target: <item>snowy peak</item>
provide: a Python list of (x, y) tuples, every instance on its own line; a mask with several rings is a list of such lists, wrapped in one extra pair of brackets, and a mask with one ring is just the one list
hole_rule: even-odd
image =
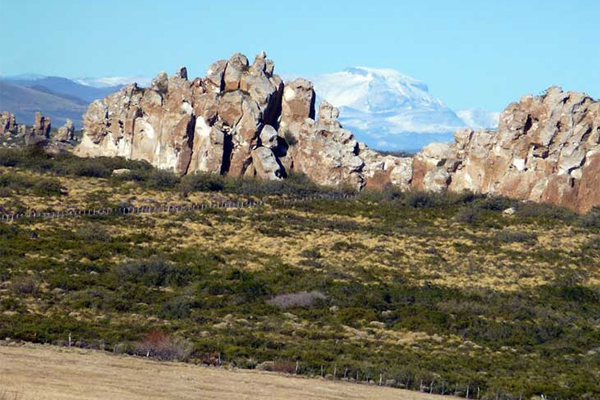
[(352, 67), (340, 72), (321, 75), (315, 79), (315, 86), (319, 95), (338, 107), (349, 107), (361, 112), (378, 113), (396, 112), (402, 108), (410, 108), (416, 106), (432, 108), (445, 107), (442, 102), (429, 94), (427, 85), (418, 80), (391, 69), (382, 69), (363, 67)]
[(446, 106), (443, 101), (431, 94), (427, 85), (421, 81), (392, 69), (361, 67), (352, 67), (339, 72), (321, 75), (314, 78), (315, 89), (320, 100), (324, 99), (340, 109), (340, 119), (344, 126), (354, 132), (358, 139), (375, 148), (386, 150), (417, 150), (433, 141), (452, 141), (454, 131), (467, 126), (475, 128), (492, 128), (497, 126), (498, 114), (479, 109), (461, 111), (459, 115)]
[(320, 75), (314, 79), (315, 87), (318, 97), (326, 100), (341, 110), (340, 119), (344, 126), (354, 132), (358, 139), (375, 148), (387, 150), (416, 150), (433, 141), (451, 141), (453, 131), (465, 126), (463, 121), (439, 99), (430, 94), (427, 85), (421, 81), (392, 69), (384, 69), (364, 67), (354, 67), (335, 73)]

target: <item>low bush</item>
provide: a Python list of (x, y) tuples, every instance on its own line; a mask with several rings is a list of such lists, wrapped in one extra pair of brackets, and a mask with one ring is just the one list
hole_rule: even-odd
[(563, 207), (545, 203), (525, 202), (527, 203), (522, 203), (517, 207), (516, 216), (523, 218), (536, 218), (548, 220), (563, 221), (572, 221), (576, 220), (578, 215), (575, 212)]
[(266, 301), (267, 304), (272, 305), (281, 309), (285, 309), (297, 307), (310, 308), (319, 302), (327, 300), (327, 298), (324, 293), (317, 291), (306, 292), (302, 292), (278, 295)]
[(28, 276), (24, 276), (20, 277), (16, 277), (12, 280), (10, 288), (14, 294), (21, 295), (31, 295), (36, 293), (39, 286), (37, 281), (35, 278)]
[(145, 186), (150, 189), (162, 190), (175, 188), (180, 182), (180, 178), (174, 173), (170, 171), (155, 169), (149, 175), (145, 183)]
[(217, 174), (201, 172), (196, 172), (196, 173), (184, 176), (181, 180), (179, 187), (179, 189), (184, 195), (195, 191), (208, 192), (222, 191), (225, 187), (226, 182), (224, 177)]
[(95, 226), (91, 224), (88, 224), (78, 229), (75, 234), (81, 240), (88, 242), (107, 242), (111, 240), (110, 234), (103, 228), (99, 226)]
[(143, 337), (143, 339), (135, 343), (134, 348), (134, 354), (149, 357), (154, 357), (160, 360), (171, 361), (186, 361), (192, 353), (193, 347), (191, 343), (184, 339), (172, 336), (161, 331), (153, 330)]
[(455, 218), (458, 222), (468, 223), (471, 224), (476, 222), (478, 218), (479, 214), (479, 210), (474, 207), (470, 206), (468, 207), (462, 208), (457, 214)]
[(153, 257), (146, 260), (138, 260), (126, 262), (115, 267), (115, 273), (119, 281), (122, 282), (139, 283), (148, 286), (163, 286), (167, 285), (168, 276), (170, 267), (168, 263), (163, 259), (158, 257)]
[(515, 231), (505, 230), (501, 230), (496, 236), (497, 240), (502, 243), (525, 243), (532, 244), (537, 242), (537, 235), (530, 233)]

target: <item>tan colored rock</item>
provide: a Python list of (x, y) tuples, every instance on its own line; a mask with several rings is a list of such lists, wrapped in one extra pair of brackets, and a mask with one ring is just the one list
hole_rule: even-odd
[(275, 180), (282, 178), (282, 170), (272, 150), (266, 147), (258, 147), (252, 151), (252, 163), (257, 176), (262, 179)]
[(453, 191), (469, 190), (480, 193), (487, 193), (540, 202), (548, 202), (569, 207), (582, 212), (600, 204), (600, 191), (594, 188), (599, 184), (597, 159), (600, 148), (600, 103), (583, 94), (574, 92), (563, 92), (560, 88), (552, 87), (542, 96), (525, 96), (517, 103), (511, 103), (501, 115), (498, 131), (460, 131), (455, 134), (455, 143), (448, 150), (444, 157), (432, 157), (430, 149), (426, 148), (414, 158), (415, 172), (412, 183), (413, 188), (428, 190), (440, 190), (446, 188)]
[[(471, 191), (564, 205), (582, 212), (600, 204), (600, 103), (583, 94), (550, 88), (544, 96), (523, 96), (520, 101), (508, 106), (501, 116), (498, 131), (465, 129), (457, 131), (453, 144), (433, 143), (412, 158), (383, 155), (358, 142), (338, 121), (339, 111), (327, 102), (321, 103), (315, 120), (315, 94), (313, 84), (301, 78), (284, 84), (263, 51), (250, 66), (245, 56), (237, 53), (227, 61), (218, 61), (209, 68), (206, 77), (188, 81), (187, 70), (181, 67), (172, 78), (161, 72), (146, 89), (132, 85), (91, 104), (84, 118), (84, 136), (76, 152), (85, 156), (107, 155), (146, 160), (160, 168), (170, 169), (183, 174), (202, 171), (240, 176), (257, 176), (264, 179), (278, 179), (294, 172), (303, 173), (319, 184), (379, 188), (394, 185), (404, 189), (435, 191)], [(43, 130), (41, 120), (36, 131)]]
[(30, 132), (25, 137), (26, 144), (29, 145), (36, 144), (44, 141), (50, 138), (51, 122), (49, 118), (43, 116), (40, 112), (36, 112), (34, 124)]
[(71, 119), (67, 119), (65, 125), (61, 126), (58, 130), (56, 134), (53, 138), (55, 140), (63, 142), (69, 142), (73, 140), (75, 130), (74, 125)]
[(270, 125), (264, 125), (261, 131), (260, 136), (261, 145), (270, 149), (274, 149), (278, 147), (278, 132)]
[(12, 133), (16, 133), (18, 129), (18, 126), (14, 115), (7, 111), (3, 111), (0, 115), (0, 135)]
[(282, 125), (290, 125), (294, 123), (302, 123), (306, 118), (315, 119), (315, 94), (313, 84), (307, 80), (299, 78), (291, 82), (286, 83), (284, 88), (283, 95), (281, 122)]
[(224, 90), (226, 91), (239, 89), (242, 78), (244, 72), (248, 71), (249, 67), (248, 59), (243, 54), (237, 53), (231, 57), (227, 63), (224, 73)]
[(224, 86), (224, 82), (223, 81), (225, 69), (227, 65), (227, 60), (219, 60), (211, 65), (207, 72), (206, 77), (207, 83), (209, 83), (212, 91), (218, 93), (222, 91)]

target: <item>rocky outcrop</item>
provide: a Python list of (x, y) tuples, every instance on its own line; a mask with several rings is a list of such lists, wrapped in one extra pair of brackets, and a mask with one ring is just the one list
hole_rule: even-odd
[(538, 202), (546, 202), (566, 206), (582, 212), (600, 204), (600, 103), (582, 93), (564, 92), (559, 87), (552, 87), (542, 96), (525, 96), (518, 102), (509, 105), (501, 115), (498, 131), (482, 130), (478, 131), (462, 130), (455, 133), (455, 142), (449, 145), (433, 144), (428, 146), (414, 158), (411, 188), (426, 190), (447, 190), (456, 191), (469, 190), (474, 192), (500, 195)]
[(71, 119), (67, 118), (65, 125), (59, 128), (56, 134), (51, 139), (62, 142), (71, 142), (74, 138), (74, 134), (75, 130), (74, 125)]
[(188, 79), (185, 67), (170, 77), (163, 71), (154, 79), (150, 88), (141, 88), (134, 84), (91, 104), (84, 118), (84, 136), (75, 153), (84, 156), (121, 156), (134, 159), (143, 159), (160, 168), (171, 169), (183, 174), (199, 171), (227, 174), (233, 176), (255, 176), (266, 179), (280, 179), (295, 171), (304, 172), (319, 183), (334, 185), (348, 183), (362, 187), (364, 180), (361, 172), (365, 164), (358, 155), (358, 144), (350, 132), (343, 129), (337, 120), (338, 110), (325, 103), (321, 105), (319, 119), (315, 121), (315, 94), (311, 83), (301, 79), (285, 84), (274, 72), (274, 65), (263, 52), (250, 64), (245, 56), (237, 53), (228, 60), (217, 61), (209, 69), (205, 78)]
[(47, 140), (50, 138), (51, 122), (49, 118), (43, 116), (40, 112), (36, 112), (35, 117), (35, 121), (33, 126), (31, 130), (25, 135), (26, 143), (28, 145), (36, 144)]
[(14, 115), (7, 111), (0, 112), (0, 135), (15, 133), (18, 131), (18, 126)]
[(146, 160), (158, 167), (186, 174), (200, 171), (238, 176), (254, 176), (264, 179), (281, 179), (293, 172), (301, 172), (321, 185), (350, 185), (357, 188), (381, 188), (393, 184), (405, 190), (458, 191), (466, 190), (565, 205), (583, 212), (600, 203), (600, 118), (599, 103), (584, 95), (552, 88), (543, 96), (527, 96), (507, 108), (502, 114), (498, 131), (482, 130), (478, 131), (464, 130), (455, 133), (455, 143), (433, 143), (412, 158), (383, 155), (356, 141), (352, 133), (341, 126), (337, 109), (326, 102), (320, 103), (317, 116), (313, 84), (303, 78), (285, 83), (274, 72), (274, 65), (264, 52), (256, 56), (252, 64), (241, 54), (213, 63), (204, 77), (188, 80), (188, 71), (183, 67), (170, 77), (164, 71), (154, 79), (150, 88), (141, 88), (134, 84), (93, 103), (84, 116), (84, 137), (75, 152), (83, 156), (117, 156)]

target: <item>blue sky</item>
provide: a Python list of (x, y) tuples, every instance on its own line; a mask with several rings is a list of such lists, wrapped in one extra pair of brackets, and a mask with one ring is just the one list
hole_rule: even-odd
[(191, 76), (202, 76), (212, 61), (242, 52), (252, 57), (262, 49), (276, 62), (276, 72), (306, 76), (337, 71), (349, 66), (364, 66), (393, 68), (426, 82), (433, 94), (455, 109), (478, 107), (499, 111), (525, 93), (539, 93), (550, 85), (561, 85), (564, 89), (584, 91), (596, 98), (600, 98), (600, 40), (597, 33), (600, 0), (445, 0), (376, 0), (364, 1), (312, 0), (230, 1), (88, 0), (0, 0), (0, 75), (35, 73), (70, 77), (153, 76), (162, 69), (172, 73), (179, 65), (186, 65)]

